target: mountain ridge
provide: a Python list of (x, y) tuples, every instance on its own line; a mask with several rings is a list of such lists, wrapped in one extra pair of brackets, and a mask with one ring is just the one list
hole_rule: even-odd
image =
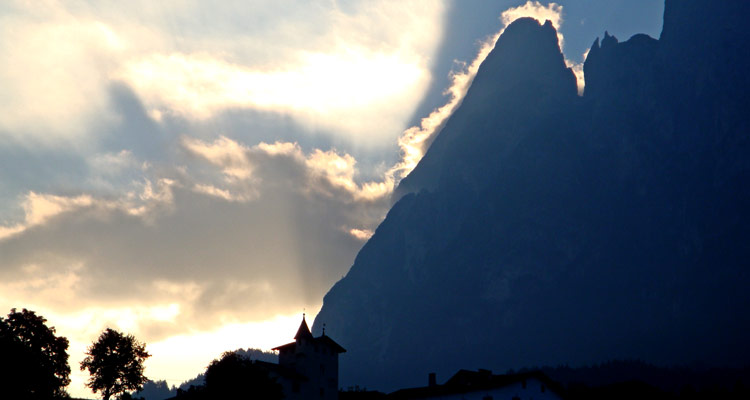
[[(465, 99), (448, 121), (420, 163), (398, 188), (402, 195), (357, 256), (349, 273), (330, 290), (312, 328), (319, 333), (322, 324), (349, 351), (341, 362), (342, 383), (389, 389), (419, 384), (428, 371), (446, 375), (460, 368), (507, 369), (526, 365), (589, 364), (613, 359), (638, 358), (661, 364), (698, 361), (736, 366), (750, 359), (750, 348), (738, 330), (750, 328), (747, 261), (750, 256), (750, 216), (744, 204), (750, 204), (748, 156), (747, 78), (737, 71), (748, 71), (746, 46), (748, 6), (734, 4), (722, 9), (705, 0), (686, 3), (666, 2), (664, 30), (659, 40), (638, 34), (623, 43), (606, 33), (601, 43), (597, 38), (585, 62), (586, 92), (577, 97), (573, 73), (565, 66), (552, 25), (524, 18), (509, 25), (480, 69)], [(686, 26), (700, 17), (714, 24), (700, 27), (708, 39), (682, 43), (696, 35)]]

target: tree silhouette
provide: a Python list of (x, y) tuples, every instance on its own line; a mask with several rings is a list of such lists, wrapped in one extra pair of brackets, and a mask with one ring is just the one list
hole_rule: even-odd
[(18, 313), (14, 307), (6, 319), (0, 318), (0, 387), (3, 391), (3, 395), (15, 399), (44, 399), (68, 397), (64, 388), (70, 383), (69, 374), (68, 355), (66, 351), (68, 347), (68, 340), (64, 337), (55, 337), (55, 328), (46, 326), (46, 319), (26, 309)]
[(224, 352), (220, 360), (213, 360), (209, 365), (205, 374), (205, 385), (207, 398), (236, 398), (273, 400), (283, 398), (282, 386), (269, 376), (268, 370), (261, 365), (235, 352)]
[(81, 370), (88, 369), (91, 376), (87, 384), (95, 393), (101, 389), (104, 400), (108, 400), (112, 396), (124, 395), (127, 391), (139, 391), (147, 380), (143, 373), (143, 362), (151, 355), (146, 352), (144, 344), (140, 343), (131, 335), (125, 335), (108, 327), (99, 337), (97, 341), (88, 348), (87, 356), (81, 363)]

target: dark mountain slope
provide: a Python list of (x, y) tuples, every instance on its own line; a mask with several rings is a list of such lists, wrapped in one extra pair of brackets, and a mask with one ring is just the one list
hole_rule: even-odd
[(358, 255), (350, 271), (326, 296), (313, 330), (326, 323), (328, 333), (348, 349), (341, 367), (342, 385), (359, 384), (386, 390), (423, 383), (427, 371), (446, 376), (461, 368), (503, 369), (528, 365), (567, 363), (576, 365), (620, 358), (638, 358), (661, 364), (699, 361), (720, 365), (739, 365), (750, 359), (750, 350), (744, 334), (750, 326), (750, 274), (750, 210), (748, 127), (748, 61), (746, 20), (749, 7), (733, 1), (724, 8), (704, 1), (666, 2), (664, 31), (659, 41), (640, 34), (623, 43), (608, 35), (594, 44), (585, 65), (586, 94), (578, 98), (572, 72), (565, 67), (552, 26), (523, 18), (508, 27), (479, 71), (463, 103), (447, 123), (419, 165), (401, 184), (402, 197)]
[[(557, 118), (564, 117), (565, 112), (576, 99), (576, 83), (574, 75), (565, 65), (564, 59), (559, 49), (555, 30), (549, 21), (542, 26), (536, 20), (524, 18), (509, 26), (480, 67), (471, 88), (460, 106), (449, 120), (415, 170), (401, 182), (399, 191), (403, 193), (433, 188), (459, 178), (463, 184), (472, 184), (475, 179), (484, 180), (483, 176), (477, 176), (477, 172), (489, 168), (493, 171), (504, 167), (497, 162), (497, 158), (512, 152), (519, 138)], [(486, 182), (476, 182), (469, 190), (482, 186)], [(496, 153), (491, 156), (488, 151)]]

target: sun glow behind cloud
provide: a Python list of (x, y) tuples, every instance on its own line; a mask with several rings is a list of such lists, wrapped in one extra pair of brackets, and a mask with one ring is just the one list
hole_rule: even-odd
[[(364, 49), (347, 48), (325, 53), (302, 53), (297, 65), (289, 66), (284, 70), (273, 69), (261, 70), (232, 64), (210, 55), (189, 55), (183, 54), (155, 55), (127, 64), (118, 76), (133, 87), (145, 101), (147, 106), (161, 115), (172, 113), (188, 118), (207, 119), (231, 108), (252, 108), (261, 110), (288, 113), (312, 125), (356, 133), (363, 132), (378, 136), (387, 136), (397, 128), (405, 116), (403, 112), (396, 112), (382, 120), (385, 106), (394, 101), (402, 102), (405, 97), (417, 101), (413, 93), (421, 93), (425, 88), (430, 75), (420, 60), (406, 54), (371, 53)], [(373, 130), (374, 124), (379, 131)]]
[[(296, 1), (281, 3), (264, 0), (245, 2), (223, 2), (210, 6), (180, 1), (141, 4), (143, 8), (96, 7), (51, 0), (41, 5), (14, 0), (9, 7), (16, 13), (0, 26), (0, 47), (7, 61), (0, 70), (0, 103), (6, 111), (0, 115), (0, 127), (22, 142), (63, 143), (62, 139), (79, 141), (92, 138), (81, 128), (93, 122), (116, 118), (108, 109), (107, 86), (119, 80), (133, 88), (155, 121), (167, 116), (203, 120), (215, 117), (228, 110), (251, 109), (289, 115), (310, 130), (319, 130), (383, 146), (401, 130), (430, 81), (430, 58), (442, 35), (440, 21), (446, 9), (444, 1), (433, 1), (426, 8), (421, 1), (351, 2), (344, 11), (335, 3), (319, 5)], [(202, 32), (203, 26), (179, 26), (180, 38), (166, 28), (165, 22), (196, 24), (194, 12), (203, 14), (205, 20), (217, 19), (221, 27)], [(263, 17), (266, 30), (254, 31), (247, 21)]]

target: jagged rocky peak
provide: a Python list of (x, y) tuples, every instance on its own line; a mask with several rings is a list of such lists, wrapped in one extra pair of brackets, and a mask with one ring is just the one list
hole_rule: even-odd
[[(617, 38), (613, 35), (610, 35), (607, 30), (606, 32), (605, 30), (604, 37), (601, 44), (602, 48), (606, 48), (614, 46), (618, 44), (619, 42)], [(597, 40), (598, 42), (598, 37)]]
[[(525, 90), (525, 86), (530, 82), (542, 83), (547, 87), (551, 87), (568, 94), (575, 94), (576, 88), (575, 76), (565, 64), (564, 57), (559, 47), (557, 32), (551, 22), (547, 20), (543, 24), (532, 18), (520, 18), (509, 25), (498, 40), (493, 50), (484, 61), (478, 72), (476, 81), (492, 80), (493, 84), (489, 85), (493, 90), (501, 92), (508, 90)], [(473, 92), (479, 91), (484, 87), (480, 85), (474, 85)]]
[[(584, 64), (584, 74), (586, 83), (585, 96), (590, 98), (605, 95), (611, 97), (613, 90), (635, 92), (640, 95), (642, 90), (649, 90), (657, 76), (658, 64), (662, 61), (657, 58), (659, 41), (644, 34), (637, 34), (624, 42), (619, 42), (617, 38), (605, 31), (602, 41), (597, 38), (592, 45), (589, 51)], [(626, 98), (628, 94), (636, 95), (633, 93), (623, 93)]]
[[(509, 126), (530, 125), (545, 110), (556, 108), (577, 96), (577, 87), (575, 75), (566, 65), (559, 45), (557, 32), (549, 20), (543, 23), (531, 18), (520, 18), (509, 25), (497, 41), (493, 49), (481, 65), (471, 86), (461, 105), (438, 135), (426, 155), (415, 169), (399, 186), (398, 195), (425, 189), (432, 190), (448, 175), (471, 175), (470, 170), (482, 169), (488, 166), (482, 160), (495, 164), (491, 160), (498, 155), (489, 149), (501, 150), (508, 148), (508, 136), (503, 134)], [(464, 165), (470, 159), (474, 160), (469, 166)], [(452, 160), (450, 167), (444, 160)], [(534, 104), (533, 110), (529, 109), (528, 104)]]

